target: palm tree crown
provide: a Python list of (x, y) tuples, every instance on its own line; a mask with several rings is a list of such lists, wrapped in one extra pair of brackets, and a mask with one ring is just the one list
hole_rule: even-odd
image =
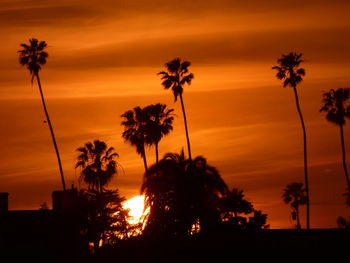
[(168, 135), (173, 129), (172, 125), (174, 118), (172, 115), (173, 109), (167, 109), (167, 105), (158, 103), (154, 104), (145, 107), (145, 111), (148, 116), (147, 130), (147, 134), (146, 139), (148, 143), (157, 143), (161, 140), (163, 136)]
[(171, 88), (173, 92), (175, 101), (177, 101), (177, 97), (183, 94), (183, 86), (186, 84), (190, 85), (192, 80), (194, 77), (193, 73), (189, 73), (188, 67), (192, 64), (188, 61), (183, 61), (182, 63), (180, 58), (176, 58), (171, 61), (164, 64), (168, 72), (162, 71), (157, 74), (161, 76), (162, 81), (163, 79), (162, 85), (163, 85), (165, 89), (167, 89)]
[(348, 106), (345, 104), (349, 101), (350, 97), (350, 89), (348, 88), (340, 88), (336, 90), (332, 89), (328, 92), (323, 93), (323, 105), (320, 110), (320, 112), (327, 112), (326, 119), (329, 121), (336, 124), (337, 125), (344, 125), (346, 121), (345, 122), (345, 118), (350, 118), (350, 105)]
[(140, 154), (144, 161), (145, 170), (147, 171), (147, 164), (145, 150), (146, 136), (147, 132), (147, 128), (148, 117), (144, 109), (138, 106), (137, 106), (121, 115), (125, 119), (121, 123), (125, 130), (122, 134), (122, 137), (133, 146), (135, 146), (138, 154)]
[(286, 204), (290, 204), (294, 209), (297, 209), (300, 205), (304, 205), (306, 202), (305, 188), (304, 188), (302, 183), (293, 182), (293, 183), (288, 184), (284, 190), (284, 192), (282, 196), (283, 200)]
[(152, 104), (144, 108), (145, 113), (147, 114), (146, 137), (145, 139), (147, 144), (152, 145), (154, 144), (156, 148), (156, 162), (158, 162), (158, 145), (163, 136), (168, 135), (173, 129), (172, 123), (174, 119), (173, 114), (174, 109), (168, 109), (166, 105), (158, 103), (156, 104)]
[(186, 159), (183, 150), (180, 154), (172, 153), (168, 153), (161, 159), (159, 163), (152, 166), (145, 175), (141, 190), (141, 192), (145, 194), (146, 206), (150, 208), (150, 212), (147, 217), (146, 227), (146, 231), (153, 231), (175, 235), (186, 235), (190, 233), (193, 226), (196, 222), (200, 223), (201, 230), (207, 230), (220, 222), (219, 200), (228, 190), (227, 186), (216, 169), (208, 165), (205, 158), (199, 156), (192, 161)]
[(45, 64), (46, 64), (46, 60), (48, 56), (48, 53), (43, 50), (47, 47), (47, 43), (44, 41), (40, 41), (40, 42), (36, 39), (35, 38), (31, 38), (30, 40), (29, 38), (30, 45), (24, 44), (20, 44), (20, 45), (23, 49), (18, 51), (19, 53), (19, 61), (21, 65), (26, 66), (32, 76), (32, 82), (33, 80), (35, 75), (41, 70), (41, 66)]
[(290, 52), (290, 53), (286, 55), (282, 55), (282, 57), (277, 60), (279, 66), (275, 66), (272, 68), (277, 70), (276, 77), (281, 80), (284, 80), (283, 87), (291, 86), (292, 87), (296, 87), (303, 79), (301, 78), (305, 75), (305, 71), (303, 68), (299, 68), (300, 63), (304, 61), (302, 59), (301, 61), (302, 53), (298, 54), (293, 52)]
[(113, 147), (107, 147), (107, 144), (104, 142), (96, 139), (93, 143), (89, 142), (82, 147), (80, 147), (76, 150), (81, 154), (77, 158), (76, 168), (82, 167), (81, 176), (82, 180), (87, 183), (90, 190), (96, 191), (102, 193), (103, 191), (103, 187), (108, 184), (117, 171), (117, 162), (113, 159), (118, 156)]

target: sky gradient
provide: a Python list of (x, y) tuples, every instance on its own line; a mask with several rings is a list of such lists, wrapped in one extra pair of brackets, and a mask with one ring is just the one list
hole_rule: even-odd
[[(176, 110), (174, 132), (162, 140), (159, 146), (160, 156), (167, 152), (179, 152), (186, 144), (180, 103), (174, 103), (172, 92), (163, 89), (156, 73), (164, 69), (163, 64), (178, 56), (192, 62), (190, 69), (195, 75), (192, 85), (185, 88), (184, 94), (193, 156), (204, 155), (210, 164), (216, 166), (229, 186), (244, 189), (247, 198), (269, 215), (268, 220), (272, 228), (291, 228), (290, 208), (281, 201), (282, 189), (293, 180), (303, 182), (303, 163), (302, 134), (292, 89), (282, 87), (271, 68), (281, 54), (292, 51), (304, 53), (306, 75), (298, 90), (308, 135), (311, 214), (311, 227), (336, 227), (337, 216), (350, 216), (349, 208), (344, 206), (345, 179), (342, 168), (339, 128), (325, 120), (324, 115), (319, 113), (322, 92), (331, 88), (350, 87), (350, 21), (348, 17), (350, 6), (349, 1), (236, 1), (232, 0), (200, 1), (140, 1), (102, 0), (80, 1), (56, 0), (44, 1), (0, 0), (0, 39), (3, 44), (0, 67), (0, 118), (1, 122), (0, 141), (0, 191), (10, 192), (10, 209), (37, 209), (42, 202), (51, 203), (51, 191), (61, 189), (59, 173), (53, 146), (36, 84), (31, 85), (29, 72), (18, 64), (19, 43), (28, 43), (29, 38), (35, 37), (48, 43), (49, 59), (40, 74), (47, 105), (60, 151), (67, 185), (76, 184), (80, 173), (74, 169), (77, 148), (86, 142), (100, 139), (115, 147), (120, 156), (119, 161), (122, 168), (109, 186), (119, 188), (121, 194), (128, 198), (138, 194), (142, 180), (143, 164), (133, 147), (123, 142), (120, 114), (135, 106), (161, 102)], [(350, 155), (350, 128), (345, 126), (346, 149)], [(155, 162), (154, 149), (148, 149), (149, 162)], [(302, 212), (302, 225), (305, 226), (305, 208)]]

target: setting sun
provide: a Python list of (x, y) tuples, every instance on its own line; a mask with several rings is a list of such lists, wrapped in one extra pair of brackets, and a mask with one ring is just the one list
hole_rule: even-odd
[(130, 224), (134, 224), (139, 223), (140, 220), (143, 214), (144, 204), (144, 196), (142, 195), (137, 195), (128, 200), (124, 202), (123, 207), (127, 209), (130, 209), (129, 214), (131, 217), (129, 221)]

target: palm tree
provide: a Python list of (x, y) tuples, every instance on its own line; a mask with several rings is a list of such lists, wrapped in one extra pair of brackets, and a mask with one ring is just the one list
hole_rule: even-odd
[(158, 164), (159, 160), (158, 145), (163, 136), (168, 135), (173, 129), (172, 125), (174, 118), (172, 115), (173, 109), (167, 109), (167, 105), (158, 103), (147, 106), (144, 110), (148, 116), (146, 143), (151, 145), (154, 144), (156, 152), (156, 163)]
[(149, 208), (149, 212), (145, 219), (145, 234), (154, 234), (182, 236), (187, 235), (190, 230), (193, 220), (191, 212), (189, 208), (190, 204), (189, 198), (187, 194), (190, 187), (187, 180), (189, 179), (188, 172), (189, 161), (185, 157), (183, 150), (180, 154), (172, 153), (168, 153), (156, 164), (152, 165), (144, 176), (141, 188), (141, 193), (145, 195), (145, 210)]
[(286, 55), (282, 55), (282, 57), (277, 60), (278, 66), (275, 66), (271, 69), (276, 69), (277, 71), (276, 77), (281, 80), (284, 80), (283, 87), (289, 86), (293, 88), (294, 93), (296, 102), (297, 109), (300, 119), (303, 133), (304, 153), (304, 177), (306, 193), (306, 206), (307, 210), (306, 221), (307, 229), (311, 228), (310, 227), (310, 206), (309, 189), (308, 178), (307, 155), (307, 147), (306, 130), (305, 126), (304, 121), (300, 107), (298, 95), (297, 90), (297, 85), (304, 79), (301, 77), (305, 76), (305, 70), (299, 67), (303, 60), (301, 59), (302, 55), (301, 53), (299, 54), (292, 52)]
[(224, 221), (239, 229), (245, 229), (248, 223), (247, 218), (240, 215), (242, 214), (247, 215), (253, 212), (254, 210), (252, 203), (245, 199), (243, 191), (236, 188), (232, 188), (232, 190), (228, 191), (226, 195), (222, 198), (221, 202), (222, 216)]
[(26, 66), (32, 76), (31, 81), (32, 83), (35, 77), (36, 78), (39, 89), (44, 110), (46, 117), (47, 122), (50, 130), (52, 139), (57, 157), (62, 184), (64, 191), (66, 190), (65, 182), (64, 177), (63, 170), (58, 148), (54, 134), (53, 128), (50, 119), (46, 106), (42, 89), (39, 74), (40, 69), (41, 71), (41, 66), (46, 64), (46, 60), (48, 56), (48, 53), (44, 51), (48, 44), (44, 41), (39, 41), (34, 38), (29, 39), (29, 44), (19, 44), (23, 49), (18, 51), (19, 55), (19, 62), (22, 66)]
[(350, 192), (350, 184), (348, 172), (346, 162), (346, 156), (344, 138), (343, 127), (346, 122), (345, 118), (350, 118), (350, 105), (346, 106), (345, 104), (349, 101), (350, 97), (350, 88), (340, 88), (336, 90), (332, 89), (330, 91), (323, 94), (323, 105), (320, 110), (320, 112), (326, 112), (326, 119), (330, 122), (335, 124), (339, 126), (340, 130), (340, 134), (342, 151), (342, 158), (344, 171), (346, 179), (348, 192)]
[(249, 201), (245, 199), (243, 191), (236, 188), (232, 188), (232, 190), (228, 192), (226, 196), (224, 198), (223, 203), (225, 212), (232, 212), (234, 216), (234, 217), (238, 217), (242, 213), (246, 215), (251, 213), (254, 211), (253, 206)]
[(173, 92), (175, 101), (176, 102), (179, 95), (183, 114), (186, 136), (188, 149), (189, 160), (192, 160), (191, 153), (190, 142), (187, 123), (185, 108), (182, 93), (183, 95), (183, 86), (186, 84), (190, 85), (192, 80), (194, 77), (193, 73), (189, 73), (188, 67), (192, 64), (188, 61), (183, 61), (182, 63), (180, 58), (176, 58), (171, 61), (165, 64), (165, 66), (167, 71), (162, 71), (157, 74), (162, 76), (160, 80), (163, 80), (162, 84), (166, 90), (171, 88)]
[(287, 184), (287, 185), (282, 196), (283, 200), (286, 204), (290, 204), (292, 208), (293, 208), (296, 215), (297, 224), (295, 228), (300, 229), (301, 228), (299, 216), (299, 206), (305, 204), (307, 200), (306, 191), (306, 189), (304, 188), (302, 183), (293, 182), (289, 184)]
[(221, 221), (220, 213), (221, 215), (220, 206), (221, 198), (228, 194), (229, 190), (225, 182), (222, 178), (219, 172), (215, 167), (208, 165), (207, 160), (201, 156), (197, 156), (193, 161), (189, 167), (190, 168), (189, 173), (193, 174), (192, 185), (189, 191), (192, 196), (194, 211), (197, 212), (200, 225), (201, 231), (209, 231), (214, 229)]
[(126, 119), (121, 122), (124, 127), (125, 131), (121, 134), (125, 141), (129, 142), (132, 145), (136, 147), (137, 152), (143, 159), (145, 171), (146, 173), (148, 169), (145, 150), (146, 136), (147, 132), (146, 130), (146, 126), (148, 122), (148, 117), (144, 109), (138, 106), (133, 108), (133, 110), (129, 110), (120, 116)]
[(145, 200), (146, 208), (150, 208), (150, 212), (147, 217), (145, 231), (147, 233), (155, 233), (184, 236), (190, 234), (193, 227), (199, 220), (201, 231), (205, 231), (214, 227), (220, 222), (219, 198), (227, 193), (228, 188), (218, 172), (214, 167), (207, 165), (206, 159), (200, 156), (191, 161), (185, 158), (183, 150), (180, 154), (172, 153), (168, 153), (156, 164), (150, 167), (144, 178), (141, 191), (145, 196)]
[(77, 158), (77, 162), (75, 168), (81, 167), (81, 177), (84, 182), (88, 184), (88, 191), (95, 191), (99, 193), (103, 193), (103, 187), (109, 183), (112, 178), (117, 172), (117, 162), (113, 159), (118, 156), (113, 147), (107, 147), (107, 145), (104, 141), (96, 140), (92, 143), (88, 142), (83, 146), (78, 148), (77, 150), (80, 154)]

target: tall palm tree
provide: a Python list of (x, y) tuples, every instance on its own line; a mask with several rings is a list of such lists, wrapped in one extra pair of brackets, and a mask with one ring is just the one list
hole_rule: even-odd
[(347, 184), (347, 192), (350, 192), (350, 182), (346, 162), (346, 156), (344, 138), (343, 127), (346, 122), (345, 118), (350, 118), (350, 106), (345, 104), (348, 104), (350, 97), (350, 88), (340, 88), (336, 90), (332, 89), (330, 91), (323, 94), (323, 105), (320, 110), (320, 112), (326, 112), (326, 119), (330, 122), (335, 124), (339, 126), (340, 130), (340, 134), (342, 151), (342, 156), (343, 166)]
[(188, 151), (189, 160), (192, 160), (191, 153), (190, 141), (188, 131), (187, 121), (184, 103), (182, 93), (183, 95), (183, 87), (185, 84), (190, 85), (192, 80), (194, 77), (193, 73), (189, 73), (188, 67), (192, 64), (188, 61), (184, 61), (182, 62), (180, 58), (176, 58), (171, 61), (164, 64), (167, 71), (162, 71), (157, 74), (161, 76), (162, 84), (166, 90), (167, 89), (171, 88), (174, 96), (175, 102), (177, 101), (177, 97), (180, 97), (180, 99), (183, 115), (186, 135)]
[(306, 189), (304, 188), (302, 183), (293, 182), (289, 184), (288, 183), (285, 189), (282, 191), (284, 191), (282, 196), (283, 200), (286, 204), (290, 204), (294, 211), (296, 215), (297, 224), (295, 228), (300, 229), (301, 228), (299, 214), (299, 206), (305, 204), (307, 200), (306, 191)]
[(134, 147), (135, 145), (137, 153), (143, 158), (145, 173), (148, 169), (146, 156), (145, 149), (147, 129), (148, 117), (144, 109), (138, 106), (137, 106), (121, 115), (121, 117), (126, 118), (120, 123), (125, 129), (121, 136)]
[(81, 177), (84, 182), (88, 184), (88, 191), (95, 191), (99, 193), (103, 193), (103, 187), (108, 184), (117, 171), (117, 162), (113, 159), (118, 156), (113, 147), (108, 147), (106, 143), (102, 141), (98, 140), (94, 140), (94, 143), (88, 142), (83, 146), (78, 148), (77, 150), (80, 154), (77, 158), (77, 160), (75, 168), (81, 167)]
[(306, 219), (307, 223), (306, 224), (308, 230), (310, 227), (310, 204), (309, 191), (308, 176), (307, 153), (307, 143), (306, 130), (302, 113), (300, 107), (298, 95), (297, 90), (297, 85), (304, 79), (301, 77), (305, 76), (305, 70), (299, 67), (303, 60), (301, 59), (302, 55), (301, 53), (299, 54), (292, 52), (286, 55), (282, 55), (282, 57), (277, 60), (278, 66), (274, 66), (272, 69), (278, 70), (277, 71), (276, 77), (281, 80), (284, 80), (283, 87), (291, 86), (293, 89), (295, 97), (297, 110), (300, 118), (303, 133), (304, 155), (304, 177), (306, 193), (306, 199), (307, 197), (306, 206), (307, 212)]
[(155, 144), (156, 156), (156, 162), (158, 165), (159, 159), (158, 145), (163, 136), (168, 135), (173, 129), (172, 125), (174, 118), (172, 115), (173, 109), (167, 109), (167, 105), (158, 103), (156, 104), (152, 104), (144, 108), (145, 111), (148, 116), (147, 127), (146, 143), (151, 145)]
[(48, 53), (44, 51), (48, 44), (44, 41), (39, 41), (34, 38), (29, 39), (29, 44), (19, 44), (23, 49), (18, 51), (19, 55), (19, 62), (22, 66), (26, 66), (32, 76), (31, 81), (32, 83), (35, 77), (36, 78), (39, 89), (44, 110), (46, 118), (51, 134), (52, 139), (54, 146), (58, 162), (62, 185), (65, 192), (66, 189), (64, 177), (63, 170), (58, 148), (54, 134), (53, 128), (50, 119), (46, 106), (42, 89), (39, 74), (40, 69), (41, 71), (41, 66), (46, 64), (46, 60), (48, 56)]

